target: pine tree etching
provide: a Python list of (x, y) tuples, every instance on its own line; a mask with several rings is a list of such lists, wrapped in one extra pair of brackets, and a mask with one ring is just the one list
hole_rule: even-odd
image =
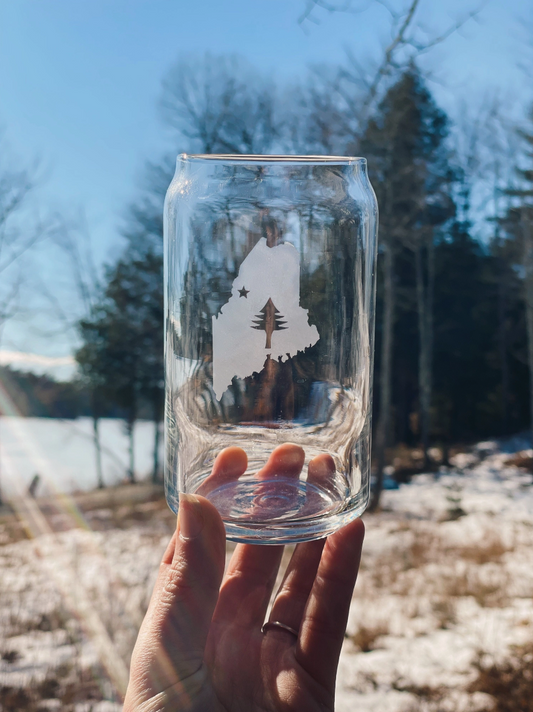
[(272, 333), (276, 330), (283, 330), (287, 328), (285, 325), (286, 321), (281, 321), (283, 317), (273, 303), (270, 297), (267, 302), (260, 312), (255, 318), (253, 328), (259, 330), (264, 330), (266, 333), (266, 343), (265, 348), (270, 350)]

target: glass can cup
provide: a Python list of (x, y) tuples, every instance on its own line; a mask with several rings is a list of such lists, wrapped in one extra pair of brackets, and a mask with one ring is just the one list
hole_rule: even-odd
[(278, 545), (325, 537), (362, 513), (368, 504), (370, 489), (370, 449), (377, 229), (378, 213), (375, 195), (368, 179), (365, 158), (326, 156), (183, 155), (178, 157), (176, 172), (167, 193), (164, 212), (166, 329), (165, 482), (168, 505), (177, 513), (180, 493), (202, 494), (220, 510), (229, 540)]

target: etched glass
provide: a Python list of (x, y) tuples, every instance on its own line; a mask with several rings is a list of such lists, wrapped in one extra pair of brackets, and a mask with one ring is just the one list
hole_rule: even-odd
[[(369, 496), (377, 203), (367, 175), (364, 157), (181, 155), (165, 203), (166, 394), (166, 497), (172, 511), (177, 511), (180, 492), (202, 494), (218, 508), (231, 540), (269, 544), (296, 542), (326, 536), (363, 512)], [(236, 446), (247, 455), (235, 451), (214, 462), (222, 450)]]

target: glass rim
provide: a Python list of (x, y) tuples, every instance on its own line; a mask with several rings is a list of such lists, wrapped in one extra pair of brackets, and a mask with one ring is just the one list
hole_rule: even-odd
[(260, 164), (266, 164), (270, 163), (274, 164), (311, 165), (349, 165), (360, 164), (365, 165), (367, 161), (365, 157), (322, 155), (263, 154), (195, 154), (181, 153), (177, 158), (186, 161), (237, 163)]

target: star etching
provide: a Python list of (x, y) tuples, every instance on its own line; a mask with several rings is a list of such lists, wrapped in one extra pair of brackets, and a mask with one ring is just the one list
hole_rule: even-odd
[(247, 298), (247, 294), (249, 293), (249, 290), (245, 290), (247, 289), (243, 286), (243, 288), (239, 290), (239, 297), (243, 297)]

